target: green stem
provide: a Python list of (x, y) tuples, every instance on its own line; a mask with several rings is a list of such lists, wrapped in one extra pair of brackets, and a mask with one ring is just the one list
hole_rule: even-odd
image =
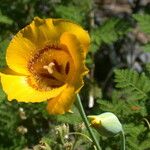
[(121, 141), (122, 139), (121, 150), (125, 150), (125, 138), (124, 131), (122, 129), (121, 136), (122, 138)]
[(94, 145), (96, 146), (97, 150), (101, 150), (101, 148), (98, 141), (97, 140), (91, 128), (90, 129), (90, 125), (87, 118), (83, 108), (79, 94), (77, 94), (77, 99), (76, 104), (78, 108), (83, 120), (88, 131), (90, 135), (92, 140), (93, 140)]
[[(92, 141), (93, 140), (88, 137), (88, 136), (79, 132), (70, 132), (68, 135), (79, 135), (85, 137), (86, 139), (92, 143), (94, 142)], [(93, 145), (94, 150), (97, 150), (97, 148), (95, 147), (95, 145)], [(75, 144), (76, 142), (75, 142), (73, 147), (75, 147)], [(74, 149), (74, 148), (73, 148)]]
[(88, 136), (79, 132), (71, 132), (67, 135), (80, 135), (84, 137), (91, 142), (93, 142)]

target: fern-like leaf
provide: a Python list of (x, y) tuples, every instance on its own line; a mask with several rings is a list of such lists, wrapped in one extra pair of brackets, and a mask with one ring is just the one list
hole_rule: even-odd
[(55, 8), (55, 12), (58, 17), (60, 17), (76, 21), (77, 22), (80, 24), (82, 24), (84, 17), (85, 14), (84, 14), (80, 8), (70, 5), (71, 6), (65, 6), (59, 5), (61, 6), (58, 6)]
[(148, 77), (144, 74), (139, 75), (138, 73), (132, 70), (115, 70), (115, 76), (116, 88), (119, 88), (124, 90), (127, 95), (128, 99), (136, 100), (143, 99), (147, 99), (148, 95), (148, 94), (150, 91), (150, 81)]
[(150, 25), (149, 27), (150, 19), (150, 15), (148, 14), (134, 14), (133, 17), (137, 20), (140, 30), (145, 33), (150, 34)]
[(101, 28), (100, 29), (100, 34), (102, 41), (103, 41), (108, 44), (109, 44), (116, 41), (116, 39), (117, 41), (119, 37), (120, 39), (120, 36), (128, 32), (130, 28), (130, 24), (126, 21), (122, 19), (114, 18), (111, 19), (105, 22)]
[(123, 19), (116, 18), (113, 18), (109, 19), (102, 24), (102, 26), (100, 26), (92, 30), (91, 35), (91, 42), (92, 40), (90, 50), (94, 52), (99, 48), (102, 42), (108, 44), (113, 44), (111, 43), (115, 42), (129, 31), (130, 31), (130, 27), (131, 27), (130, 23)]

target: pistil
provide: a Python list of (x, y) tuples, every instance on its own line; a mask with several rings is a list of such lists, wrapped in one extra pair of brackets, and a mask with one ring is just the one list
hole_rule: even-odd
[(56, 65), (54, 64), (56, 63), (53, 62), (49, 63), (49, 65), (46, 65), (42, 67), (47, 70), (49, 73), (50, 74), (52, 74), (54, 72), (53, 67)]
[(60, 81), (65, 81), (66, 79), (66, 77), (62, 74), (57, 71), (56, 70), (54, 67), (55, 66), (56, 68), (56, 64), (54, 62), (50, 62), (52, 63), (48, 63), (50, 64), (48, 65), (43, 66), (43, 69), (46, 69), (50, 75), (51, 75), (55, 78)]

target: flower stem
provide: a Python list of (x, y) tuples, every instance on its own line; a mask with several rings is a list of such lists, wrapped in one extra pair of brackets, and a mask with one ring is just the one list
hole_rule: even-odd
[(94, 145), (96, 146), (97, 150), (101, 150), (101, 148), (98, 141), (97, 140), (91, 128), (90, 129), (90, 125), (86, 116), (85, 112), (83, 108), (79, 94), (77, 94), (77, 98), (76, 105), (79, 110), (80, 113), (83, 120), (88, 131), (90, 135), (92, 140), (93, 140)]
[(121, 150), (125, 150), (125, 137), (123, 129), (121, 133), (122, 138), (121, 139), (122, 141), (121, 146)]
[[(71, 132), (67, 135), (78, 135), (82, 136), (92, 143), (93, 143), (92, 139), (91, 139), (86, 135), (79, 132)], [(77, 143), (75, 140), (73, 148), (70, 150), (74, 150), (76, 148), (74, 148), (76, 143)], [(96, 150), (98, 149), (94, 146), (96, 145), (93, 145), (94, 150)]]

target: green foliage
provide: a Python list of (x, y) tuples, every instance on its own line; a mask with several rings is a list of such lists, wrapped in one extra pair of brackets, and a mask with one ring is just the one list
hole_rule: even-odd
[(1, 140), (0, 145), (0, 149), (3, 150), (12, 150), (16, 149), (17, 150), (22, 149), (22, 148), (26, 143), (26, 139), (22, 135), (18, 134), (17, 129), (20, 120), (16, 110), (17, 110), (16, 107), (17, 109), (16, 105), (13, 105), (13, 104), (6, 101), (0, 104), (0, 138)]
[[(100, 112), (104, 112), (108, 111), (112, 112), (118, 116), (120, 121), (123, 123), (123, 127), (126, 135), (126, 145), (127, 149), (131, 150), (135, 149), (139, 150), (143, 150), (148, 149), (150, 145), (149, 141), (150, 135), (148, 131), (149, 127), (149, 119), (146, 118), (149, 116), (148, 109), (145, 105), (149, 106), (148, 102), (149, 98), (150, 87), (149, 86), (150, 78), (145, 75), (144, 73), (140, 74), (135, 71), (127, 69), (118, 69), (116, 70), (115, 71), (115, 77), (114, 81), (117, 83), (115, 85), (117, 89), (113, 91), (111, 96), (111, 100), (99, 99), (97, 101), (98, 105), (99, 103), (99, 108)], [(110, 143), (113, 147), (114, 141)], [(117, 138), (113, 140), (117, 140)], [(107, 142), (107, 139), (106, 141), (103, 142)]]
[(82, 119), (76, 107), (75, 106), (72, 108), (72, 112), (64, 114), (65, 115), (58, 115), (54, 117), (56, 118), (58, 122), (68, 123), (74, 125), (72, 124), (77, 124), (81, 122), (82, 120)]
[(1, 87), (0, 85), (0, 103), (1, 101), (6, 99), (6, 95), (3, 91)]
[[(91, 0), (87, 0), (79, 1), (81, 0), (78, 0), (74, 1), (69, 1), (69, 3), (66, 2), (65, 5), (58, 5), (58, 3), (56, 7), (54, 7), (55, 15), (54, 13), (55, 17), (59, 18), (68, 19), (73, 21), (85, 27), (87, 27), (88, 22), (87, 20), (89, 13), (91, 2)], [(80, 2), (80, 7), (79, 5)]]
[(130, 24), (126, 21), (124, 21), (124, 19), (111, 18), (113, 19), (110, 19), (104, 23), (100, 29), (99, 33), (100, 31), (101, 40), (107, 44), (112, 44), (110, 43), (114, 42), (120, 38), (120, 36), (128, 32), (129, 30)]
[(119, 39), (124, 35), (129, 32), (131, 28), (131, 24), (123, 19), (116, 18), (113, 18), (109, 19), (103, 23), (104, 24), (94, 29), (93, 30), (91, 33), (91, 41), (92, 39), (91, 49), (92, 51), (96, 51), (100, 46), (103, 43), (108, 44), (112, 44), (112, 43), (117, 41)]
[(85, 14), (83, 12), (82, 14), (82, 9), (80, 9), (77, 7), (71, 5), (69, 6), (63, 6), (61, 5), (55, 8), (56, 14), (57, 16), (65, 19), (73, 20), (80, 24), (82, 24)]
[(0, 68), (4, 67), (5, 66), (6, 66), (5, 54), (7, 46), (8, 46), (9, 40), (7, 39), (0, 42)]
[[(146, 131), (148, 131), (145, 125), (144, 126), (144, 122), (141, 121), (143, 120), (139, 121), (139, 125), (135, 125), (134, 123), (130, 123), (125, 125), (124, 128), (127, 136), (126, 140), (127, 146), (128, 144), (127, 148), (130, 150), (136, 149), (137, 150), (145, 150), (149, 148), (150, 147), (150, 143), (148, 142), (150, 137), (150, 134)], [(144, 137), (144, 142), (143, 140)]]
[(148, 75), (149, 78), (150, 76), (150, 63), (147, 63), (146, 66), (146, 71)]
[(4, 15), (3, 16), (0, 10), (0, 23), (11, 25), (13, 23), (12, 19), (11, 19), (8, 17)]
[[(141, 31), (148, 35), (150, 34), (150, 29), (149, 25), (150, 19), (150, 14), (134, 14), (133, 16), (137, 21), (140, 31)], [(143, 46), (141, 46), (141, 49), (145, 52), (150, 52), (150, 43), (148, 43)]]
[(150, 15), (148, 14), (134, 14), (133, 16), (138, 22), (139, 27), (141, 31), (145, 33), (150, 34), (150, 25), (149, 27), (150, 19)]
[(143, 73), (140, 75), (136, 72), (131, 70), (115, 70), (115, 82), (117, 83), (116, 86), (118, 88), (120, 88), (124, 90), (125, 94), (127, 94), (128, 98), (132, 100), (142, 100), (140, 99), (144, 100), (148, 98), (148, 94), (150, 91), (150, 81), (148, 77)]
[(147, 44), (141, 47), (142, 48), (144, 52), (150, 52), (150, 43)]

